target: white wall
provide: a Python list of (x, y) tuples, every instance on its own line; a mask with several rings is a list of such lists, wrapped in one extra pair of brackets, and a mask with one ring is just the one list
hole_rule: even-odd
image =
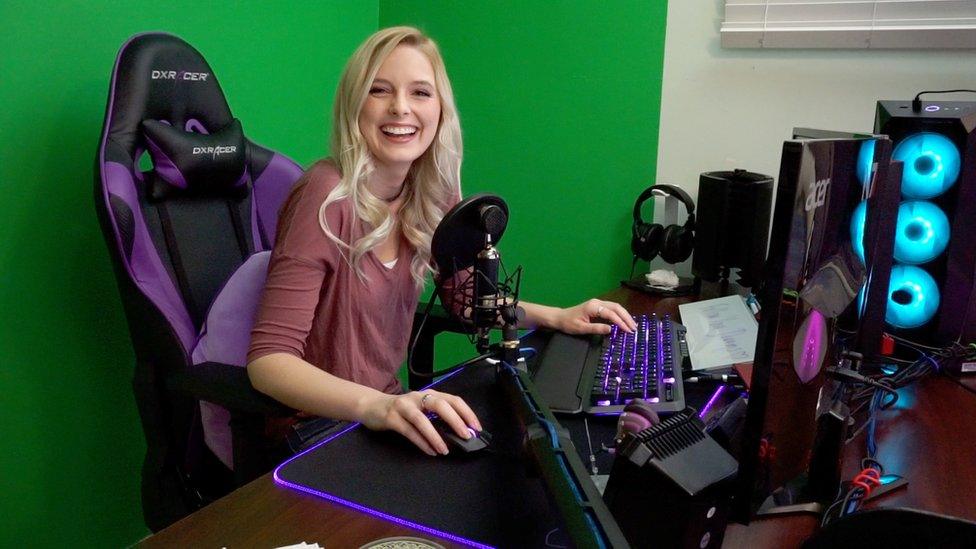
[[(852, 131), (870, 131), (873, 127), (875, 103), (878, 99), (911, 99), (919, 91), (930, 89), (976, 88), (976, 51), (793, 50), (721, 50), (719, 30), (724, 10), (724, 0), (669, 0), (657, 169), (658, 182), (677, 184), (696, 196), (700, 172), (743, 168), (777, 177), (782, 141), (790, 138), (793, 126)], [(956, 94), (956, 100), (976, 100), (976, 94)]]

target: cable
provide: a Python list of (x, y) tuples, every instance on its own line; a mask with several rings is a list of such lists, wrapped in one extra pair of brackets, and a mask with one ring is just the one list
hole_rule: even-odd
[[(520, 358), (530, 359), (536, 356), (539, 352), (533, 347), (519, 347)], [(523, 355), (523, 353), (528, 353), (527, 355)]]
[(412, 341), (408, 348), (407, 357), (407, 362), (408, 370), (411, 374), (422, 377), (434, 377), (425, 372), (421, 373), (414, 370), (413, 365), (413, 353), (422, 332), (427, 319), (433, 306), (439, 285), (438, 285), (432, 293), (424, 312), (419, 326), (415, 333)]
[(875, 435), (877, 420), (877, 412), (883, 398), (883, 393), (876, 390), (871, 400), (871, 405), (869, 411), (869, 417), (867, 425), (867, 456), (874, 460), (877, 452), (877, 445)]
[(833, 368), (834, 372), (841, 376), (843, 380), (851, 386), (850, 400), (852, 417), (866, 407), (868, 417), (853, 433), (846, 441), (849, 442), (855, 439), (862, 431), (866, 431), (866, 456), (862, 461), (862, 470), (847, 485), (846, 491), (839, 492), (837, 498), (826, 510), (821, 521), (822, 526), (836, 519), (856, 512), (863, 501), (880, 485), (884, 469), (881, 463), (876, 459), (877, 451), (876, 429), (879, 411), (891, 408), (898, 400), (897, 390), (913, 383), (934, 372), (942, 371), (940, 359), (947, 358), (953, 351), (946, 349), (927, 348), (931, 354), (911, 345), (906, 339), (900, 342), (919, 352), (919, 358), (890, 375), (864, 376), (845, 369)]
[(563, 545), (555, 545), (550, 541), (550, 537), (560, 529), (558, 528), (554, 528), (548, 532), (545, 538), (546, 547), (557, 549), (567, 549), (567, 546)]
[(597, 466), (595, 454), (593, 448), (590, 432), (587, 419), (584, 416), (584, 424), (589, 452), (589, 459), (591, 467), (592, 474), (595, 475), (600, 474)]
[(825, 526), (834, 520), (853, 513), (859, 508), (863, 500), (867, 498), (874, 489), (882, 484), (881, 479), (883, 472), (883, 468), (879, 462), (872, 458), (864, 458), (862, 462), (862, 469), (849, 484), (847, 491), (840, 495), (835, 500), (826, 510), (821, 521), (821, 526)]
[(943, 93), (961, 93), (963, 92), (976, 93), (976, 90), (964, 89), (955, 89), (951, 90), (930, 90), (919, 92), (915, 97), (912, 102), (912, 108), (913, 112), (917, 113), (921, 111), (921, 101), (920, 97), (924, 94)]

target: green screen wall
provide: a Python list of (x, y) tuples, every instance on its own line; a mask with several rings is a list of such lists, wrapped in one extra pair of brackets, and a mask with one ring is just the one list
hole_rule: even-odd
[[(145, 535), (139, 499), (139, 475), (144, 445), (130, 386), (133, 357), (118, 295), (92, 205), (92, 166), (103, 120), (111, 69), (119, 46), (132, 34), (152, 30), (170, 31), (184, 38), (205, 54), (249, 137), (306, 165), (325, 154), (331, 101), (342, 65), (357, 45), (376, 28), (398, 24), (417, 24), (439, 41), (455, 86), (465, 134), (464, 193), (492, 191), (509, 201), (513, 219), (501, 247), (507, 263), (526, 267), (523, 292), (528, 300), (567, 306), (613, 286), (629, 269), (629, 218), (633, 199), (655, 173), (666, 5), (665, 1), (621, 2), (520, 2), (372, 1), (203, 3), (186, 1), (0, 2), (0, 28), (5, 44), (0, 60), (0, 365), (0, 467), (3, 495), (0, 499), (0, 546), (69, 543), (82, 546), (126, 546)], [(449, 340), (441, 361), (471, 354), (468, 344)]]
[(141, 516), (139, 477), (144, 443), (131, 390), (133, 354), (108, 256), (92, 207), (93, 164), (104, 117), (109, 81), (118, 49), (131, 34), (155, 29), (175, 33), (194, 45), (208, 59), (248, 137), (284, 153), (305, 166), (325, 153), (330, 105), (341, 68), (358, 43), (377, 28), (376, 0), (365, 2), (203, 2), (182, 1), (70, 2), (9, 2), (0, 2), (0, 35), (4, 36), (0, 65), (0, 355), (0, 467), (3, 477), (0, 511), (1, 547), (71, 545), (109, 547), (129, 545), (148, 533)]
[[(501, 195), (509, 204), (511, 221), (499, 247), (507, 267), (520, 264), (524, 267), (522, 296), (529, 301), (568, 307), (615, 286), (631, 270), (629, 245), (633, 203), (640, 191), (653, 182), (656, 166), (660, 96), (667, 6), (664, 0), (618, 1), (523, 1), (458, 2), (449, 0), (380, 0), (379, 27), (405, 24), (420, 27), (438, 42), (452, 82), (461, 118), (465, 150), (462, 179), (463, 193), (492, 192)], [(456, 361), (474, 349), (459, 337), (447, 336), (437, 346), (439, 367)]]

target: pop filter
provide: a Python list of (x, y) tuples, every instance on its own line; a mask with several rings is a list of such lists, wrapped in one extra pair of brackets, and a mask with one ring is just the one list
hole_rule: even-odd
[(485, 248), (486, 236), (490, 236), (490, 243), (497, 244), (504, 233), (508, 220), (508, 206), (499, 196), (486, 193), (480, 193), (467, 198), (458, 203), (442, 218), (432, 237), (431, 252), (442, 279), (453, 276), (456, 272), (473, 266), (479, 253)]

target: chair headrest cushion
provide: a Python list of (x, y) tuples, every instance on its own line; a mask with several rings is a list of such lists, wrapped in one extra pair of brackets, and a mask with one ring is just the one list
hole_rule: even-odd
[(246, 181), (246, 153), (245, 142), (240, 121), (236, 118), (219, 131), (209, 134), (183, 131), (164, 122), (153, 120), (143, 120), (141, 126), (156, 174), (169, 185), (190, 193), (211, 195), (234, 194)]

